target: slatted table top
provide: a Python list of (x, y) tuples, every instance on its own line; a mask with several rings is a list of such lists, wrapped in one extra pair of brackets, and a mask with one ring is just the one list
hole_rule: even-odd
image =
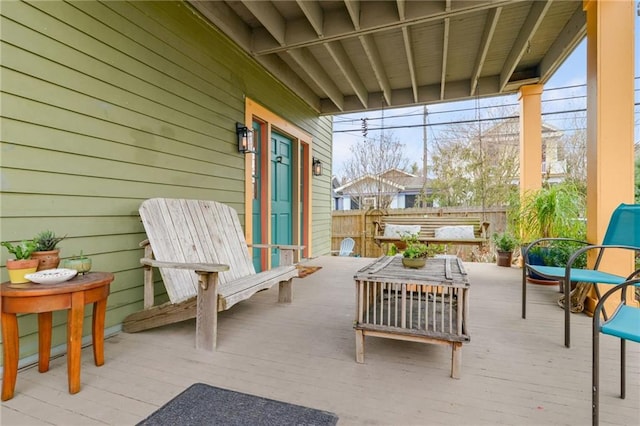
[(446, 255), (428, 259), (425, 266), (417, 269), (407, 268), (402, 265), (402, 256), (382, 256), (375, 261), (364, 268), (360, 269), (354, 276), (354, 280), (377, 281), (381, 281), (393, 283), (410, 283), (421, 284), (442, 285), (454, 287), (469, 287), (469, 283), (466, 271), (461, 260), (457, 256)]

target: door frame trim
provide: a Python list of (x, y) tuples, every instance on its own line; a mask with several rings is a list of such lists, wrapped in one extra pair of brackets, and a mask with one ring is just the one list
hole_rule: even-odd
[[(293, 245), (300, 245), (304, 241), (306, 246), (302, 253), (303, 257), (308, 258), (312, 257), (312, 250), (310, 237), (312, 233), (312, 204), (311, 165), (312, 139), (311, 135), (251, 99), (247, 97), (245, 101), (245, 126), (251, 128), (255, 120), (262, 127), (261, 140), (253, 142), (261, 144), (261, 195), (261, 209), (263, 213), (261, 218), (262, 232), (261, 238), (263, 243), (271, 243), (271, 223), (269, 219), (271, 215), (271, 151), (269, 147), (272, 129), (292, 139), (292, 148), (293, 160), (292, 171)], [(245, 154), (245, 237), (249, 245), (253, 242), (252, 205), (252, 168), (253, 154)], [(270, 250), (264, 250), (267, 256), (261, 256), (264, 269), (271, 263)], [(303, 220), (303, 226), (300, 226), (300, 207), (301, 203), (304, 215)], [(295, 259), (299, 261), (299, 251)]]

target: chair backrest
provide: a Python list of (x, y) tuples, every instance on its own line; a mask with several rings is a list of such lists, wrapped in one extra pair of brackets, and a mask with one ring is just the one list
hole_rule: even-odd
[[(160, 261), (198, 263), (216, 263), (230, 265), (230, 270), (219, 274), (219, 282), (221, 286), (230, 281), (256, 273), (253, 265), (237, 213), (233, 208), (215, 201), (156, 198), (145, 200), (138, 209), (155, 258)], [(177, 303), (197, 295), (197, 275), (190, 270), (159, 268), (171, 302)]]
[(620, 204), (613, 212), (606, 232), (602, 244), (605, 245), (626, 245), (640, 248), (640, 204)]
[(355, 246), (355, 241), (351, 238), (347, 238), (343, 239), (340, 246), (339, 256), (348, 256), (352, 253)]

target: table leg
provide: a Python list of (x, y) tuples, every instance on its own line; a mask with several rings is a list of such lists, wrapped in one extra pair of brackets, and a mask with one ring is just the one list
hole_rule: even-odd
[(452, 350), (452, 358), (451, 373), (451, 377), (454, 378), (459, 379), (461, 370), (462, 356), (461, 352), (462, 350), (462, 342), (451, 342)]
[(364, 363), (364, 341), (365, 337), (363, 331), (361, 330), (357, 330), (355, 331), (356, 335), (356, 361), (359, 363)]
[(19, 353), (18, 327), (16, 313), (1, 313), (3, 345), (3, 379), (1, 400), (5, 401), (13, 398), (17, 375), (17, 369)]
[(104, 332), (106, 308), (107, 304), (107, 299), (105, 298), (94, 303), (93, 307), (92, 330), (92, 337), (94, 361), (96, 366), (102, 366), (104, 363)]
[(51, 347), (52, 325), (52, 312), (43, 312), (38, 314), (38, 326), (39, 348), (39, 358), (38, 371), (41, 373), (47, 372), (49, 369)]
[(68, 377), (69, 393), (74, 394), (80, 390), (81, 351), (82, 331), (84, 312), (84, 296), (82, 292), (76, 292), (71, 295), (71, 307), (68, 311), (67, 326), (67, 361)]

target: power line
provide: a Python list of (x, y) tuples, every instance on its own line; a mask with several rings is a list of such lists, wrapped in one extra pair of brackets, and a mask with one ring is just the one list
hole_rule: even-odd
[[(431, 127), (454, 124), (465, 124), (483, 122), (491, 122), (519, 118), (519, 115), (512, 115), (510, 116), (504, 116), (476, 119), (454, 120), (439, 122), (432, 122), (425, 126)], [(424, 127), (424, 124), (409, 124), (403, 125), (377, 127), (368, 127), (369, 131), (393, 129), (401, 129), (420, 128)], [(544, 112), (541, 114), (543, 117), (555, 115), (559, 115), (586, 112), (587, 108), (579, 108), (581, 109), (576, 109), (560, 111)], [(333, 130), (333, 133), (348, 133), (356, 131), (361, 131), (361, 129), (351, 129)], [(635, 102), (634, 106), (640, 106), (640, 102)], [(434, 113), (429, 112), (429, 116)]]
[[(455, 113), (469, 111), (474, 111), (476, 107), (470, 107), (468, 108), (461, 108), (438, 111), (429, 111), (430, 115)], [(586, 98), (586, 95), (577, 95), (573, 96), (566, 96), (561, 98), (543, 99), (542, 98), (541, 103), (564, 101), (568, 100)], [(564, 90), (576, 88), (586, 88), (586, 83), (574, 85), (557, 87), (544, 90), (543, 94), (553, 91)], [(411, 112), (394, 115), (386, 115), (385, 118), (403, 118), (417, 116), (422, 116), (422, 111), (414, 110), (416, 112)], [(482, 108), (487, 109), (505, 108), (519, 106), (519, 103), (508, 103), (510, 104), (494, 105), (489, 105)], [(333, 123), (346, 123), (360, 120), (360, 118), (354, 118), (334, 119)], [(369, 121), (381, 120), (381, 117), (368, 117)], [(636, 76), (633, 80), (640, 80), (640, 76)], [(636, 88), (633, 92), (640, 92), (640, 88)], [(454, 102), (464, 102), (462, 101), (451, 101)]]

